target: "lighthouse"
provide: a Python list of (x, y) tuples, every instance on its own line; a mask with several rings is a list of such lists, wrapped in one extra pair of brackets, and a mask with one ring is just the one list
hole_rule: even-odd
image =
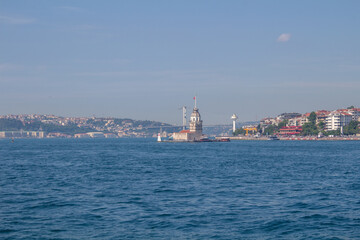
[(231, 120), (233, 120), (233, 132), (237, 131), (236, 130), (236, 120), (239, 118), (235, 115), (237, 114), (233, 114), (231, 117)]
[(161, 137), (161, 133), (158, 133), (157, 140), (157, 142), (161, 142), (162, 141)]

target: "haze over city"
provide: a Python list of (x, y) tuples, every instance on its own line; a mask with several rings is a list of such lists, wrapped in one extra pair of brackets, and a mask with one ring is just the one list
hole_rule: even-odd
[(198, 96), (198, 107), (206, 124), (230, 124), (230, 116), (235, 112), (241, 121), (259, 120), (264, 117), (277, 115), (283, 112), (306, 112), (319, 109), (336, 109), (358, 104), (360, 85), (360, 34), (358, 30), (360, 2), (356, 1), (91, 1), (18, 1), (2, 0), (0, 12), (0, 115), (25, 113), (52, 114), (67, 116), (127, 117), (136, 119), (160, 121), (175, 124), (181, 124), (181, 106), (193, 107), (193, 95)]

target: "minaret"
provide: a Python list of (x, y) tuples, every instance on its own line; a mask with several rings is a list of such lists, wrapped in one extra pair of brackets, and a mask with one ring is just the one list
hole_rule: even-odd
[(236, 130), (236, 120), (239, 118), (235, 115), (237, 114), (233, 114), (231, 117), (231, 118), (233, 121), (233, 132), (237, 131)]

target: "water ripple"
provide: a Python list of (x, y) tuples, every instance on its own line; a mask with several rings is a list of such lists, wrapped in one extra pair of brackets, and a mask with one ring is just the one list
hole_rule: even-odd
[(243, 141), (225, 143), (184, 144), (159, 144), (151, 139), (95, 139), (74, 140), (45, 139), (37, 140), (0, 141), (0, 158), (2, 165), (0, 172), (0, 239), (7, 239), (360, 239), (360, 202), (358, 197), (360, 188), (360, 162), (358, 157), (360, 153), (357, 142), (319, 142), (303, 141), (299, 142)]

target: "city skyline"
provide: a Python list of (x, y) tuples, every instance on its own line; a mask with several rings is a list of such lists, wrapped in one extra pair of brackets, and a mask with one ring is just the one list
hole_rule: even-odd
[(231, 124), (231, 114), (237, 114), (239, 121), (254, 121), (285, 112), (309, 112), (313, 110), (345, 108), (358, 103), (360, 68), (360, 33), (356, 30), (360, 17), (357, 12), (360, 6), (359, 1), (304, 1), (300, 2), (278, 1), (200, 1), (194, 2), (134, 1), (75, 1), (3, 1), (0, 13), (0, 52), (0, 115), (30, 113), (70, 116), (124, 117), (133, 119), (158, 121), (180, 125), (182, 120), (180, 107), (185, 105), (192, 110), (193, 96), (198, 95), (198, 105), (206, 124)]

